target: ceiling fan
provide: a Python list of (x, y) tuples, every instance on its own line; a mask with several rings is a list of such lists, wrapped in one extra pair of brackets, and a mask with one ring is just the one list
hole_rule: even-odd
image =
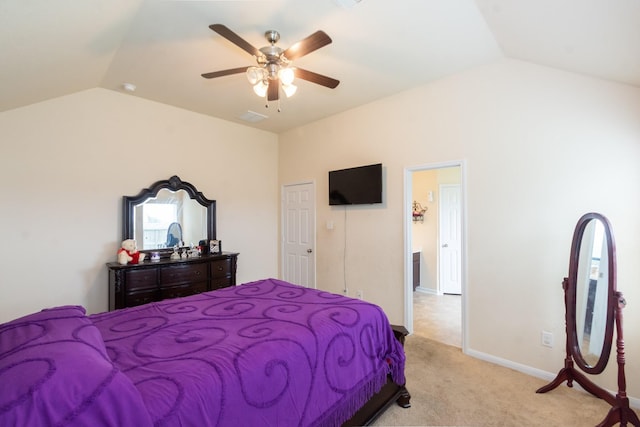
[(292, 96), (298, 88), (292, 84), (294, 77), (333, 89), (339, 85), (339, 80), (297, 67), (292, 67), (292, 61), (323, 47), (331, 43), (331, 39), (324, 31), (317, 31), (285, 50), (275, 45), (280, 38), (280, 34), (274, 30), (265, 31), (265, 37), (270, 45), (258, 49), (246, 41), (227, 27), (221, 24), (213, 24), (208, 27), (256, 58), (257, 66), (242, 67), (201, 74), (205, 78), (214, 78), (234, 74), (245, 73), (257, 96), (266, 97), (268, 101), (274, 101), (279, 99), (281, 87), (287, 97)]

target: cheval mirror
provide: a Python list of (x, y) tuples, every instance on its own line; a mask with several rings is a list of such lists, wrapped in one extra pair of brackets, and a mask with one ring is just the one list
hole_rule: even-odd
[[(564, 366), (553, 381), (547, 385), (538, 389), (536, 393), (546, 393), (566, 381), (568, 387), (572, 387), (574, 380), (591, 394), (608, 402), (612, 407), (598, 427), (611, 426), (619, 423), (622, 427), (630, 423), (638, 427), (640, 422), (636, 414), (630, 407), (626, 391), (624, 342), (622, 324), (622, 310), (626, 304), (621, 292), (616, 289), (616, 251), (611, 226), (606, 217), (597, 213), (587, 213), (579, 219), (574, 232), (570, 255), (569, 276), (562, 281), (565, 302), (566, 342), (566, 354)], [(595, 375), (603, 373), (609, 359), (613, 341), (614, 326), (615, 326), (618, 373), (618, 393), (614, 396), (606, 390), (595, 384), (579, 371), (575, 366), (587, 374)]]

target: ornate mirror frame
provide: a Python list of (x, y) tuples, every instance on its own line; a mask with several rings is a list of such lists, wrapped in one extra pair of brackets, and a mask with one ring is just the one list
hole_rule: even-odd
[[(596, 213), (587, 213), (580, 218), (575, 229), (571, 248), (568, 280), (567, 287), (567, 336), (573, 359), (580, 369), (590, 374), (599, 374), (603, 372), (608, 362), (612, 346), (617, 302), (616, 293), (616, 249), (609, 221), (603, 215)], [(598, 360), (594, 365), (590, 365), (585, 359), (578, 340), (578, 320), (577, 305), (578, 281), (580, 270), (585, 268), (584, 259), (580, 261), (581, 248), (584, 243), (585, 231), (592, 221), (598, 221), (602, 224), (604, 231), (604, 237), (607, 249), (607, 263), (608, 267), (607, 278), (607, 287), (606, 319), (603, 345)]]
[(206, 208), (207, 240), (216, 240), (216, 201), (207, 198), (191, 184), (182, 180), (175, 175), (166, 180), (157, 181), (149, 187), (141, 190), (136, 196), (123, 196), (122, 213), (123, 217), (122, 240), (133, 238), (135, 221), (134, 214), (135, 206), (140, 205), (150, 198), (155, 198), (160, 190), (165, 189), (173, 191), (184, 190), (190, 197), (201, 205)]

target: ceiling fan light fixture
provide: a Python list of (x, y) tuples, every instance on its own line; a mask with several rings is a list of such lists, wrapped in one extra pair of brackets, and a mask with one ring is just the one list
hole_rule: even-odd
[(263, 69), (256, 67), (251, 67), (247, 68), (246, 72), (246, 76), (250, 84), (254, 85), (260, 81), (264, 79)]
[(298, 87), (292, 84), (284, 84), (283, 82), (282, 87), (282, 88), (288, 98), (292, 96), (296, 93)]
[[(257, 96), (266, 100), (267, 104), (271, 101), (280, 101), (280, 94), (284, 92), (287, 98), (293, 96), (297, 90), (297, 86), (293, 85), (294, 79), (300, 79), (333, 89), (338, 85), (339, 81), (326, 76), (291, 66), (293, 61), (332, 43), (331, 39), (324, 31), (318, 30), (285, 50), (276, 45), (280, 37), (279, 33), (274, 30), (266, 31), (265, 36), (270, 44), (259, 49), (255, 47), (227, 27), (221, 24), (212, 24), (209, 28), (253, 56), (258, 66), (240, 67), (201, 74), (203, 78), (210, 79), (230, 75), (244, 73)], [(345, 0), (357, 3), (362, 0)]]
[(283, 85), (290, 85), (293, 83), (295, 76), (294, 71), (292, 68), (286, 67), (282, 67), (284, 68), (280, 68), (278, 72), (278, 76)]
[(268, 84), (266, 84), (263, 80), (259, 80), (253, 87), (254, 92), (260, 97), (263, 98), (265, 97), (268, 89)]

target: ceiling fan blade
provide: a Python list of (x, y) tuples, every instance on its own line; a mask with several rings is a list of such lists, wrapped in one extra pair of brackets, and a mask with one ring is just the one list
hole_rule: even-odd
[(294, 60), (325, 46), (331, 43), (332, 39), (323, 31), (319, 30), (302, 40), (296, 43), (283, 52), (284, 56), (289, 60)]
[(270, 79), (269, 82), (267, 96), (267, 100), (270, 101), (274, 101), (279, 99), (279, 92), (280, 80), (276, 78), (277, 79)]
[(247, 68), (248, 67), (239, 67), (241, 68), (237, 68), (224, 70), (212, 72), (202, 74), (202, 77), (209, 79), (223, 76), (242, 73), (246, 72)]
[(262, 56), (262, 53), (255, 47), (242, 38), (227, 27), (221, 24), (211, 24), (209, 28), (244, 50), (250, 54), (257, 57)]
[(326, 76), (310, 71), (296, 67), (294, 71), (296, 77), (301, 79), (327, 87), (333, 89), (339, 85), (340, 81), (327, 76)]

